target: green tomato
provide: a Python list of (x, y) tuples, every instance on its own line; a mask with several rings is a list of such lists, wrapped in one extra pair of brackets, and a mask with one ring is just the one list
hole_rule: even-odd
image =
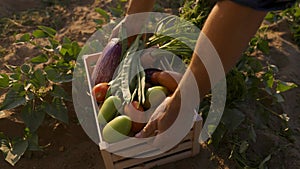
[(167, 88), (162, 86), (153, 86), (155, 87), (148, 88), (146, 92), (146, 100), (144, 106), (144, 107), (148, 109), (150, 108), (154, 108), (161, 104), (167, 96), (168, 94), (169, 93)]
[(105, 125), (105, 126), (102, 133), (104, 141), (111, 143), (117, 142), (122, 140), (125, 139), (130, 132), (132, 123), (130, 117), (129, 117), (125, 115), (120, 115), (122, 116), (118, 116)]
[(99, 111), (98, 118), (98, 122), (103, 125), (107, 123), (115, 117), (118, 109), (121, 107), (122, 103), (120, 98), (116, 96), (109, 96), (104, 102)]

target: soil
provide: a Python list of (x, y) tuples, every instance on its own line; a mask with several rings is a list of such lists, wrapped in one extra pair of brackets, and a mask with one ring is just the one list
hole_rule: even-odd
[[(51, 5), (33, 0), (17, 0), (13, 1), (5, 0), (0, 0), (0, 16), (2, 19), (7, 18), (13, 18), (9, 29), (3, 30), (7, 36), (0, 35), (0, 73), (6, 73), (5, 65), (19, 65), (39, 52), (33, 46), (27, 46), (13, 43), (15, 39), (24, 33), (35, 29), (37, 23), (47, 25), (47, 24), (56, 25), (55, 29), (58, 30), (58, 38), (65, 36), (77, 41), (82, 45), (92, 33), (96, 31), (96, 25), (93, 19), (97, 19), (101, 16), (94, 11), (94, 7), (100, 7), (105, 9), (114, 2), (106, 1), (95, 1), (91, 0), (85, 1), (68, 0), (66, 5)], [(68, 103), (69, 116), (70, 120), (69, 125), (59, 123), (53, 119), (49, 119), (38, 129), (40, 145), (44, 146), (44, 150), (40, 152), (34, 152), (26, 153), (17, 164), (13, 167), (0, 157), (0, 169), (49, 169), (60, 168), (69, 169), (73, 168), (82, 169), (105, 169), (104, 164), (98, 147), (85, 133), (78, 123), (76, 115), (73, 108), (72, 103)], [(287, 145), (287, 148), (281, 150), (273, 154), (268, 166), (273, 169), (286, 168), (300, 169), (300, 88), (296, 88), (283, 94), (286, 101), (276, 110), (286, 114), (290, 117), (289, 124), (290, 130), (294, 132), (289, 140), (273, 132), (257, 131), (257, 137), (258, 139), (253, 149), (263, 156), (266, 156), (272, 147), (280, 145)], [(257, 54), (262, 60), (271, 62), (279, 67), (279, 78), (285, 81), (290, 81), (300, 85), (300, 52), (298, 47), (293, 42), (286, 21), (270, 25), (267, 35), (270, 41), (271, 49), (270, 55), (264, 56)], [(168, 164), (163, 166), (157, 167), (161, 169), (174, 168), (182, 169), (187, 168), (216, 168), (221, 169), (236, 168), (236, 164), (228, 158), (231, 152), (225, 148), (217, 150), (205, 144), (201, 146), (201, 151), (197, 156)], [(24, 125), (19, 119), (17, 110), (13, 111), (6, 111), (0, 112), (0, 132), (4, 132), (8, 137), (18, 137), (23, 135)], [(15, 14), (21, 14), (22, 17), (32, 17), (31, 23), (22, 23), (20, 18), (17, 18)], [(176, 10), (169, 8), (164, 10), (170, 12), (176, 13)], [(253, 109), (249, 103), (244, 109)], [(47, 12), (50, 12), (52, 17), (47, 17)], [(1, 29), (5, 26), (1, 24)], [(2, 94), (0, 99), (4, 99)]]

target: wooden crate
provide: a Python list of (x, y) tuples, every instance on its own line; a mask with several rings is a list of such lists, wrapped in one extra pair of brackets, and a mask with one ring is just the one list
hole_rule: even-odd
[[(195, 122), (194, 126), (184, 139), (176, 146), (170, 150), (162, 154), (156, 155), (151, 157), (143, 158), (128, 158), (119, 156), (105, 150), (101, 150), (101, 152), (106, 168), (109, 169), (146, 169), (161, 165), (190, 157), (194, 156), (199, 153), (200, 148), (200, 144), (198, 142), (199, 135), (201, 130), (202, 120)], [(146, 142), (141, 144), (128, 147), (121, 147), (119, 151), (135, 151), (138, 153), (144, 153), (156, 151), (150, 146), (148, 147)]]
[[(154, 147), (147, 141), (143, 140), (139, 141), (135, 138), (128, 138), (119, 142), (110, 144), (103, 141), (101, 137), (101, 133), (102, 129), (101, 126), (98, 126), (100, 141), (99, 145), (100, 149), (105, 165), (106, 169), (141, 169), (145, 169), (150, 168), (172, 162), (182, 159), (194, 156), (199, 153), (200, 147), (198, 140), (202, 127), (202, 120), (200, 117), (194, 124), (189, 133), (185, 136), (181, 142), (171, 149), (163, 153), (152, 156), (147, 156), (147, 153), (154, 153), (161, 150)], [(92, 72), (93, 68), (98, 58), (101, 57), (101, 53), (95, 53), (97, 54), (88, 55), (84, 56), (84, 62), (88, 76), (87, 75), (89, 83), (90, 83), (90, 76)], [(142, 158), (124, 157), (119, 154), (129, 154), (142, 155), (146, 158)], [(98, 112), (98, 107), (92, 95), (91, 97), (94, 107), (94, 114)], [(90, 85), (90, 91), (93, 87)]]

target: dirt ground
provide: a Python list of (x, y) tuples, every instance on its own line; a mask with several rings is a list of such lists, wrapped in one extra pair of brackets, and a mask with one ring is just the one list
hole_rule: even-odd
[[(40, 152), (27, 153), (14, 167), (10, 166), (1, 156), (0, 161), (0, 169), (52, 169), (56, 168), (67, 169), (75, 168), (80, 169), (105, 169), (104, 164), (99, 149), (95, 143), (91, 141), (78, 124), (75, 112), (71, 103), (68, 106), (70, 121), (69, 125), (60, 124), (55, 121), (50, 119), (45, 122), (38, 131), (40, 144), (44, 146), (44, 151)], [(111, 1), (84, 1), (68, 0), (68, 7), (52, 6), (50, 11), (53, 11), (52, 18), (41, 19), (44, 15), (43, 11), (32, 18), (36, 19), (33, 23), (37, 22), (42, 19), (42, 23), (50, 22), (55, 24), (58, 31), (59, 37), (67, 36), (83, 45), (89, 36), (96, 31), (96, 24), (92, 21), (100, 16), (94, 10), (95, 7), (101, 7), (105, 8)], [(290, 118), (289, 125), (294, 132), (293, 135), (294, 142), (291, 143), (274, 133), (266, 133), (262, 131), (258, 132), (257, 151), (262, 153), (270, 147), (282, 144), (289, 144), (287, 148), (275, 154), (270, 161), (269, 166), (270, 169), (276, 169), (291, 168), (295, 169), (300, 168), (300, 88), (296, 88), (291, 91), (284, 93), (285, 101), (281, 106), (280, 111), (287, 113)], [(290, 33), (285, 22), (272, 25), (267, 34), (271, 45), (271, 52), (269, 56), (261, 58), (279, 66), (279, 76), (282, 80), (294, 82), (300, 86), (300, 52), (298, 47), (292, 42)], [(233, 169), (237, 167), (228, 157), (230, 153), (227, 149), (214, 150), (211, 146), (202, 145), (201, 151), (197, 156), (158, 167), (156, 168), (163, 169), (175, 168), (182, 169), (189, 168), (226, 169)], [(7, 37), (1, 37), (0, 42), (0, 63), (1, 73), (6, 72), (3, 68), (5, 64), (19, 65), (35, 53), (36, 49), (26, 46), (12, 44), (15, 39), (13, 32), (7, 32), (11, 35)], [(5, 0), (0, 0), (0, 17), (14, 17), (14, 13), (21, 13), (27, 10), (47, 11), (45, 4), (34, 0), (17, 0), (13, 1)], [(24, 124), (20, 122), (17, 112), (4, 111), (0, 115), (0, 131), (11, 137), (22, 135)], [(35, 26), (27, 26), (24, 24), (16, 22), (11, 24), (16, 31), (17, 35), (35, 29)], [(170, 8), (165, 11), (172, 11)]]

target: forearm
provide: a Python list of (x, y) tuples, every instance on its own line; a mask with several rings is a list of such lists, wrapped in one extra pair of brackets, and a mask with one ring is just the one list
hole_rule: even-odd
[[(234, 66), (239, 59), (242, 53), (248, 45), (248, 43), (255, 34), (261, 24), (266, 12), (258, 11), (237, 4), (227, 0), (223, 0), (225, 1), (220, 1), (216, 4), (203, 27), (202, 31), (213, 45), (217, 52), (223, 65), (224, 71), (226, 74)], [(211, 88), (210, 82), (209, 78), (217, 78), (215, 77), (209, 77), (205, 66), (217, 66), (214, 63), (214, 59), (209, 56), (203, 56), (203, 53), (212, 53), (210, 52), (202, 52), (207, 49), (202, 44), (207, 43), (207, 39), (202, 36), (199, 36), (195, 50), (199, 52), (193, 54), (191, 62), (189, 67), (193, 73), (196, 78), (201, 98), (208, 93)], [(205, 59), (207, 64), (204, 65), (200, 58)], [(185, 83), (184, 79), (182, 82)], [(198, 53), (200, 57), (197, 55)]]
[(145, 12), (151, 12), (153, 8), (155, 1), (156, 0), (130, 0), (127, 12), (127, 15), (138, 13)]
[(118, 37), (121, 25), (124, 24), (124, 26), (127, 30), (128, 44), (129, 47), (135, 39), (137, 34), (141, 34), (140, 33), (142, 27), (145, 23), (145, 21), (148, 16), (147, 12), (151, 12), (153, 8), (155, 0), (130, 0), (128, 8), (126, 14), (126, 16), (123, 21), (116, 26), (112, 32), (110, 39), (116, 37)]

